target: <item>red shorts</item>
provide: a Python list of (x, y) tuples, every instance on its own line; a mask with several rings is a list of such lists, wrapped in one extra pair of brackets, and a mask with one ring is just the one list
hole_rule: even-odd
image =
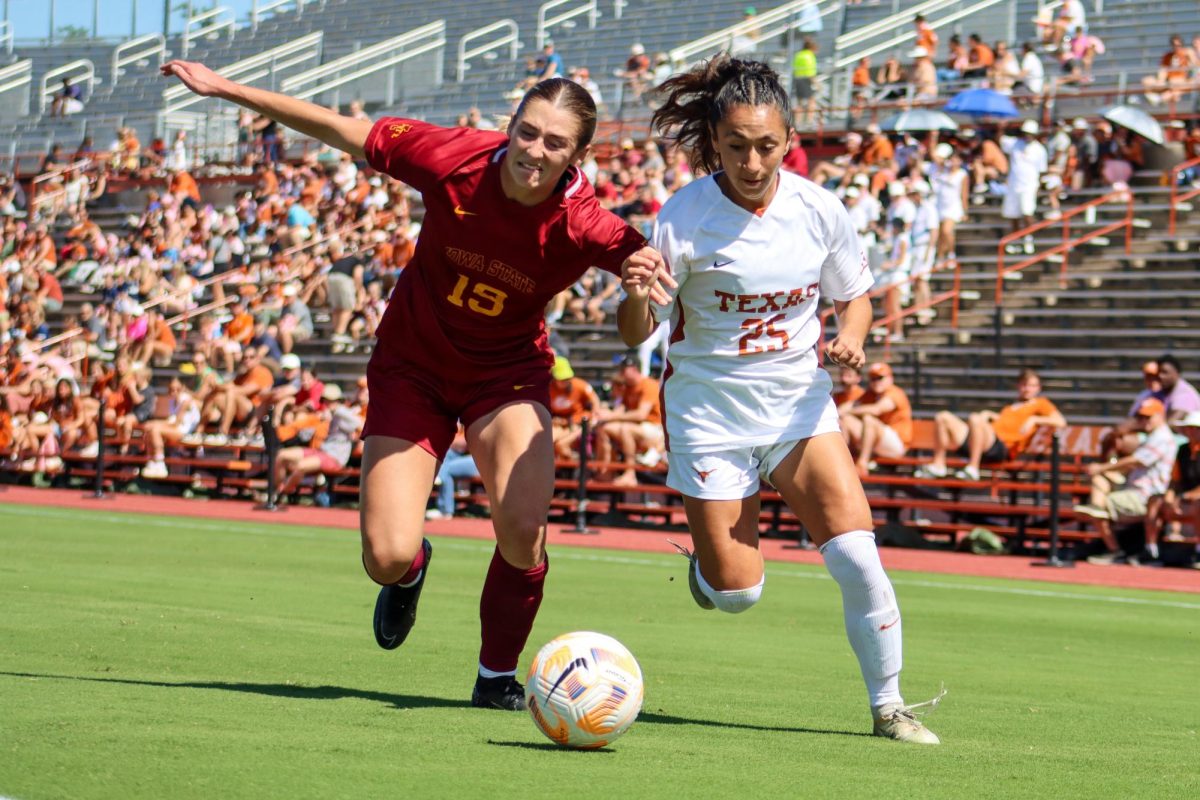
[(367, 376), (370, 400), (363, 438), (378, 435), (407, 440), (419, 446), (438, 459), (442, 459), (453, 441), (459, 420), (466, 427), (501, 407), (515, 401), (533, 401), (549, 409), (549, 359), (491, 369), (453, 370), (452, 374), (438, 374), (428, 368), (396, 357), (382, 345), (374, 350), (367, 369)]
[(334, 457), (323, 450), (311, 448), (304, 448), (303, 453), (304, 457), (317, 457), (320, 461), (320, 467), (322, 471), (330, 472), (341, 470), (344, 466)]

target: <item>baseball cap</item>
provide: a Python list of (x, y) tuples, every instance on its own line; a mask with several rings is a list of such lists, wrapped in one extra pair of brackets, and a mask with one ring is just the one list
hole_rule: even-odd
[(1040, 131), (1040, 127), (1036, 120), (1028, 119), (1023, 121), (1020, 127), (1021, 134), (1037, 135)]
[(1088, 130), (1089, 126), (1086, 120), (1082, 117), (1078, 117), (1073, 120), (1072, 127), (1076, 130)]
[(1200, 411), (1194, 411), (1189, 413), (1181, 420), (1176, 423), (1174, 427), (1178, 428), (1191, 427), (1200, 428)]
[(283, 286), (282, 293), (284, 297), (294, 297), (298, 295), (299, 287), (293, 283), (288, 283)]
[(953, 155), (954, 149), (952, 145), (943, 141), (934, 148), (934, 155), (941, 159), (948, 159)]
[(294, 353), (289, 353), (282, 355), (279, 362), (281, 369), (288, 370), (301, 368), (301, 362), (298, 356)]
[(870, 176), (864, 173), (859, 173), (854, 177), (853, 182), (854, 185), (862, 187), (869, 187), (871, 182)]
[(879, 125), (875, 123), (870, 123), (865, 129), (868, 134), (876, 135), (882, 133), (882, 129)]
[(917, 179), (911, 183), (908, 191), (911, 193), (915, 193), (924, 196), (929, 195), (931, 188), (928, 182), (922, 179)]
[(343, 397), (342, 389), (336, 384), (331, 383), (325, 385), (322, 392), (322, 397), (324, 400), (335, 401), (341, 400)]
[(621, 140), (620, 146), (622, 150), (631, 150), (635, 148), (635, 144), (632, 138), (627, 137)]
[(890, 366), (883, 362), (876, 362), (871, 364), (868, 370), (868, 378), (891, 377), (893, 372)]
[(889, 183), (887, 189), (889, 196), (895, 198), (904, 196), (906, 192), (905, 186), (902, 182), (894, 181)]
[(860, 189), (855, 186), (849, 186), (845, 191), (844, 197), (848, 198), (852, 198), (857, 197), (861, 194)]
[(567, 358), (558, 355), (555, 360), (550, 372), (552, 378), (559, 381), (568, 380), (574, 377), (574, 372)]
[(1143, 364), (1142, 369), (1143, 376), (1156, 376), (1160, 373), (1157, 361), (1148, 361)]
[(1138, 416), (1153, 416), (1165, 413), (1165, 407), (1161, 401), (1155, 398), (1151, 397), (1142, 401), (1135, 413)]

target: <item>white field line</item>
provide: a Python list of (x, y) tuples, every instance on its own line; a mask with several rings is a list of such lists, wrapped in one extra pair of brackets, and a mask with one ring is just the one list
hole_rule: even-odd
[[(190, 519), (166, 519), (140, 514), (101, 514), (30, 507), (6, 507), (0, 504), (0, 516), (11, 515), (46, 518), (77, 519), (82, 516), (91, 521), (127, 524), (133, 516), (139, 526), (197, 530), (285, 538), (313, 540), (327, 538), (329, 534), (313, 530), (301, 530), (272, 523), (260, 525), (232, 522), (219, 524)], [(892, 577), (893, 585), (935, 589), (971, 591), (1004, 595), (1181, 609), (1200, 611), (1200, 603), (1151, 598), (1073, 592), (1060, 589), (1048, 590), (1019, 587)], [(626, 556), (600, 552), (556, 549), (553, 554), (554, 559), (637, 566), (660, 567), (678, 562), (682, 568), (682, 560), (665, 555), (659, 558)], [(792, 570), (770, 561), (768, 575), (788, 578), (832, 580), (826, 572)], [(492, 552), (494, 544), (466, 539), (443, 539), (438, 547), (475, 552)]]

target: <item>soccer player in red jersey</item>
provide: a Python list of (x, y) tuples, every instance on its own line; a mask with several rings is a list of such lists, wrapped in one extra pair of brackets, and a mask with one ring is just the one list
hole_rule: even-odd
[(415, 255), (400, 277), (378, 331), (367, 374), (372, 399), (364, 433), (361, 521), (364, 568), (381, 587), (373, 619), (376, 641), (387, 650), (399, 646), (411, 630), (432, 550), (422, 533), (424, 512), (437, 470), (461, 420), (489, 496), (497, 544), (483, 588), (480, 609), (482, 646), (472, 705), (515, 710), (525, 708), (523, 687), (515, 680), (516, 667), (540, 604), (548, 564), (545, 551), (546, 518), (553, 489), (553, 448), (548, 407), (551, 357), (542, 316), (547, 303), (594, 265), (616, 274), (635, 265), (652, 273), (662, 269), (662, 259), (635, 230), (599, 206), (578, 165), (586, 153), (597, 123), (594, 101), (581, 86), (559, 77), (539, 82), (524, 96), (506, 133), (437, 126), (410, 119), (359, 120), (295, 98), (234, 83), (196, 62), (170, 61), (161, 69), (201, 95), (229, 100), (340, 149), (421, 191), (427, 211)]

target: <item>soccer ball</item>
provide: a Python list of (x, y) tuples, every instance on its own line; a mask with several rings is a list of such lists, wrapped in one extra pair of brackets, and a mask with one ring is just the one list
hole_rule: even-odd
[(531, 664), (526, 683), (527, 706), (538, 728), (553, 741), (566, 747), (588, 749), (604, 747), (619, 737), (631, 726), (641, 709), (644, 691), (642, 674), (636, 659), (620, 642), (606, 635), (593, 632), (573, 632), (559, 636), (542, 647)]

